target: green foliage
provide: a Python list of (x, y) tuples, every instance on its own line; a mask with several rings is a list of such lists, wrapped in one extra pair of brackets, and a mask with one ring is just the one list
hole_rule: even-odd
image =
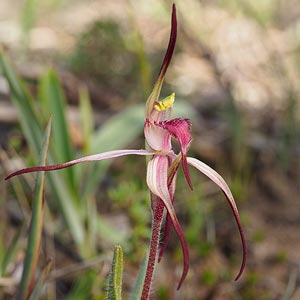
[(167, 287), (160, 287), (157, 292), (157, 299), (160, 300), (168, 299), (168, 291)]
[(258, 230), (254, 232), (253, 232), (252, 236), (252, 240), (257, 243), (259, 243), (265, 240), (266, 239), (266, 235), (264, 231), (262, 230)]
[[(39, 151), (42, 140), (42, 124), (46, 121), (42, 119), (37, 107), (27, 89), (22, 82), (17, 76), (4, 55), (0, 53), (0, 65), (4, 76), (8, 82), (11, 93), (11, 98), (18, 111), (21, 125), (29, 146), (34, 158), (36, 159), (39, 155)], [(63, 214), (65, 221), (68, 225), (73, 237), (79, 248), (82, 246), (84, 233), (83, 234), (83, 229), (79, 214), (74, 205), (73, 197), (65, 181), (61, 178), (60, 174), (50, 174), (48, 176), (52, 192), (57, 200)], [(51, 150), (49, 152), (49, 162), (54, 163), (53, 154)], [(54, 117), (53, 123), (57, 122), (57, 118)], [(35, 160), (35, 164), (39, 163)]]
[(240, 290), (240, 297), (242, 297), (242, 299), (248, 300), (256, 298), (257, 299), (267, 300), (271, 298), (271, 293), (270, 289), (269, 289), (264, 286), (259, 286), (259, 283), (261, 275), (259, 273), (253, 272), (249, 272), (247, 275), (246, 279), (246, 283), (244, 287)]
[(210, 270), (204, 270), (202, 273), (202, 280), (204, 284), (209, 286), (213, 286), (217, 280), (218, 277), (216, 273)]
[[(135, 260), (139, 260), (144, 255), (146, 246), (141, 246), (141, 241), (149, 239), (150, 235), (149, 227), (150, 217), (149, 205), (148, 192), (143, 186), (142, 188), (136, 179), (135, 181), (123, 182), (121, 178), (121, 182), (118, 187), (110, 189), (109, 192), (109, 197), (113, 200), (117, 202), (117, 207), (121, 209), (126, 212), (130, 219), (130, 223), (132, 224), (132, 230), (130, 234), (130, 244), (126, 248), (126, 252), (135, 253), (134, 258)], [(124, 175), (123, 173), (124, 178), (129, 176), (125, 170)]]
[[(212, 210), (213, 208), (212, 203), (209, 203), (206, 198), (205, 200), (203, 195), (202, 184), (198, 182), (194, 187), (194, 191), (189, 196), (189, 200), (184, 202), (184, 212), (188, 219), (187, 226), (184, 231), (188, 244), (195, 248), (201, 256), (205, 256), (209, 254), (212, 248), (212, 242), (208, 234), (205, 239), (204, 232), (208, 232), (209, 225), (213, 217)], [(188, 192), (185, 187), (182, 190), (182, 196), (177, 197), (180, 199), (184, 197)], [(185, 184), (184, 180), (179, 180), (178, 184)], [(193, 172), (191, 169), (191, 175)]]
[(87, 270), (83, 272), (80, 272), (80, 276), (77, 277), (75, 281), (69, 294), (69, 299), (76, 300), (80, 300), (99, 299), (103, 299), (102, 294), (98, 295), (97, 299), (94, 295), (94, 286), (95, 284), (99, 284), (99, 279), (98, 281), (99, 274), (93, 270), (91, 269), (92, 270)]
[(277, 263), (282, 263), (287, 261), (288, 259), (288, 253), (284, 250), (278, 250), (278, 251), (275, 255), (274, 259), (276, 262)]
[[(17, 108), (19, 114), (21, 126), (31, 151), (33, 162), (37, 164), (36, 158), (39, 154), (40, 146), (42, 142), (42, 134), (44, 125), (51, 112), (53, 112), (53, 140), (51, 140), (48, 160), (50, 164), (62, 162), (72, 159), (75, 151), (70, 139), (70, 135), (65, 113), (66, 107), (63, 93), (57, 77), (53, 70), (49, 70), (42, 78), (39, 85), (39, 103), (31, 96), (23, 82), (19, 79), (3, 54), (0, 54), (0, 66), (3, 74), (7, 80), (9, 85), (13, 102)], [(109, 163), (108, 162), (101, 165), (97, 164), (85, 169), (83, 165), (63, 172), (50, 172), (47, 176), (49, 180), (51, 194), (56, 200), (57, 206), (63, 217), (68, 229), (71, 233), (80, 255), (86, 257), (95, 252), (97, 227), (101, 227), (100, 233), (101, 237), (120, 242), (124, 241), (124, 236), (114, 233), (113, 229), (106, 225), (104, 221), (100, 219), (96, 209), (95, 196), (97, 186)], [(93, 152), (107, 151), (118, 148), (123, 148), (138, 136), (142, 129), (143, 115), (142, 108), (138, 106), (126, 110), (113, 117), (97, 131), (92, 132), (93, 122), (85, 130), (85, 146), (81, 156), (88, 148)], [(91, 109), (89, 109), (88, 94), (82, 94), (82, 120), (92, 120)], [(51, 208), (57, 208), (53, 203), (49, 203)], [(127, 128), (126, 135), (122, 134), (124, 128)], [(90, 225), (85, 227), (86, 222)]]

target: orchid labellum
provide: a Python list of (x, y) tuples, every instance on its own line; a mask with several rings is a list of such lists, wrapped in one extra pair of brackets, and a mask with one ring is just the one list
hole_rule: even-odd
[[(178, 290), (183, 282), (188, 272), (189, 264), (189, 257), (187, 244), (185, 238), (174, 209), (174, 196), (176, 184), (177, 170), (182, 166), (186, 180), (192, 190), (192, 184), (189, 173), (188, 165), (193, 166), (208, 177), (222, 190), (226, 197), (233, 212), (240, 234), (243, 250), (243, 256), (241, 266), (236, 278), (236, 280), (240, 277), (244, 269), (246, 261), (246, 245), (237, 207), (229, 187), (221, 176), (207, 165), (200, 161), (187, 155), (192, 139), (190, 132), (191, 128), (191, 122), (187, 119), (178, 118), (170, 119), (171, 110), (173, 106), (175, 98), (175, 93), (162, 100), (158, 100), (166, 72), (172, 58), (176, 41), (177, 31), (176, 8), (173, 4), (171, 23), (171, 32), (168, 47), (157, 80), (151, 93), (146, 103), (146, 114), (144, 126), (144, 131), (146, 142), (146, 149), (138, 150), (116, 150), (88, 156), (73, 160), (62, 164), (46, 166), (39, 166), (22, 169), (9, 175), (6, 179), (25, 173), (40, 171), (52, 171), (69, 167), (79, 163), (96, 161), (128, 155), (141, 155), (150, 157), (147, 167), (147, 184), (150, 190), (152, 215), (152, 232), (147, 270), (142, 295), (142, 299), (148, 299), (156, 260), (160, 261), (166, 247), (171, 227), (173, 226), (179, 238), (181, 244), (183, 255), (183, 271), (178, 286)], [(172, 139), (178, 140), (180, 151), (177, 155), (173, 150), (172, 144)], [(163, 239), (159, 248), (160, 235), (163, 230)], [(165, 223), (163, 222), (164, 216), (166, 211)]]

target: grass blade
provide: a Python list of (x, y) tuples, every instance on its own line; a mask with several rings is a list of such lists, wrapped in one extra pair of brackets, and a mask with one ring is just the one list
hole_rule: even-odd
[(94, 128), (94, 118), (91, 104), (87, 88), (83, 87), (84, 88), (81, 88), (79, 92), (80, 104), (80, 121), (82, 129), (83, 137), (83, 151), (86, 155), (90, 154), (91, 148), (92, 133)]
[[(35, 157), (39, 157), (39, 151), (43, 136), (42, 127), (38, 113), (36, 112), (32, 97), (31, 97), (23, 83), (17, 76), (4, 55), (0, 51), (0, 65), (3, 74), (9, 85), (11, 93), (11, 98), (18, 111), (22, 130), (26, 138), (31, 151)], [(48, 177), (49, 179), (51, 190), (56, 198), (65, 221), (79, 249), (83, 248), (84, 235), (84, 231), (79, 212), (76, 208), (74, 198), (65, 183), (65, 182), (59, 173), (49, 173)], [(48, 159), (49, 163), (54, 163), (50, 151)]]
[(17, 247), (19, 244), (19, 242), (21, 235), (23, 227), (24, 226), (20, 226), (8, 248), (7, 250), (6, 248), (6, 252), (3, 258), (1, 268), (1, 274), (5, 276), (7, 271), (7, 268), (11, 262), (12, 262), (15, 257), (17, 251)]
[[(25, 259), (23, 272), (21, 280), (20, 287), (17, 294), (17, 300), (23, 300), (29, 298), (34, 286), (34, 278), (38, 262), (40, 246), (41, 242), (42, 231), (43, 217), (44, 207), (43, 188), (44, 190), (45, 173), (40, 171), (37, 175), (37, 179), (34, 193), (33, 204), (33, 209), (31, 223), (30, 225), (28, 242)], [(47, 157), (50, 136), (51, 128), (51, 118), (50, 119), (46, 131), (43, 143), (40, 164), (45, 166)]]
[(30, 300), (36, 300), (40, 299), (40, 297), (43, 287), (44, 289), (46, 279), (49, 274), (52, 267), (52, 260), (48, 260), (46, 265), (43, 268), (41, 272), (41, 274), (37, 280), (35, 287), (30, 297)]
[(107, 298), (109, 300), (121, 300), (122, 298), (122, 286), (123, 264), (123, 254), (122, 247), (120, 246), (116, 246), (114, 250), (114, 253), (110, 271), (108, 277)]
[[(84, 86), (79, 89), (80, 115), (80, 123), (82, 131), (83, 141), (83, 155), (89, 155), (91, 152), (91, 145), (92, 135), (94, 128), (94, 117), (92, 108), (89, 96), (88, 89)], [(83, 199), (82, 204), (85, 210), (84, 215), (89, 217), (86, 220), (87, 235), (87, 239), (91, 253), (95, 252), (97, 241), (96, 243), (98, 234), (97, 229), (97, 221), (99, 218), (97, 211), (96, 199), (95, 195), (92, 191), (91, 193), (85, 195)], [(81, 168), (80, 178), (84, 178), (88, 174), (92, 166), (89, 164), (87, 164)]]
[(147, 258), (145, 258), (141, 264), (136, 282), (130, 294), (130, 295), (129, 299), (134, 300), (140, 300), (141, 298), (143, 286), (144, 281), (146, 274), (147, 262)]
[(33, 100), (23, 83), (16, 75), (5, 56), (0, 52), (0, 66), (2, 70), (3, 75), (7, 80), (10, 88), (11, 96), (13, 102), (18, 109), (20, 113), (19, 114), (20, 121), (23, 131), (34, 154), (38, 157), (38, 150), (41, 144), (43, 134), (41, 129), (41, 125), (36, 117), (37, 113), (34, 108)]
[[(53, 127), (52, 131), (53, 141), (51, 151), (54, 155), (55, 161), (60, 162), (65, 162), (73, 159), (74, 155), (65, 113), (66, 109), (65, 100), (59, 81), (58, 77), (54, 71), (50, 69), (41, 79), (39, 85), (39, 98), (46, 113), (45, 116), (53, 114)], [(76, 185), (74, 172), (74, 168), (68, 168), (62, 172), (64, 172), (72, 191), (76, 190)]]

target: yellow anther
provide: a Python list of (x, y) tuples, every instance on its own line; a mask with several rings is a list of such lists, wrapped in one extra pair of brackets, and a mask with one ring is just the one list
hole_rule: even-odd
[(172, 94), (162, 100), (155, 103), (154, 108), (155, 110), (159, 111), (163, 111), (168, 109), (172, 107), (175, 99), (175, 93), (172, 93)]

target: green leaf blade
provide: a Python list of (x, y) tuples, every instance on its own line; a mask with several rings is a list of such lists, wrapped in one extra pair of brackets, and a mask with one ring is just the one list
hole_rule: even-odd
[[(74, 155), (66, 117), (65, 113), (66, 111), (66, 107), (64, 95), (58, 78), (55, 72), (51, 68), (42, 78), (39, 84), (39, 97), (46, 115), (53, 114), (53, 131), (52, 129), (53, 143), (51, 149), (51, 151), (54, 155), (55, 160), (58, 162), (65, 162), (73, 159)], [(76, 190), (76, 186), (74, 170), (75, 169), (69, 168), (62, 172), (65, 174), (72, 191)]]
[(108, 277), (107, 298), (109, 300), (121, 300), (122, 298), (122, 287), (123, 265), (123, 251), (121, 246), (116, 246), (114, 250), (114, 253), (110, 271)]
[(141, 298), (143, 288), (144, 280), (146, 275), (147, 267), (147, 258), (145, 258), (141, 264), (136, 282), (130, 294), (129, 299), (134, 300), (140, 300)]
[[(30, 96), (23, 83), (18, 77), (4, 54), (0, 52), (0, 67), (2, 72), (8, 83), (10, 89), (12, 101), (18, 111), (21, 126), (31, 151), (34, 157), (39, 157), (39, 151), (43, 136), (42, 126), (39, 116), (41, 115), (36, 112), (32, 97)], [(51, 189), (57, 201), (65, 221), (79, 249), (81, 249), (84, 242), (84, 231), (80, 214), (75, 204), (74, 193), (72, 194), (69, 188), (63, 179), (60, 173), (50, 173), (48, 175)], [(48, 160), (51, 165), (54, 161), (51, 149), (50, 149), (49, 154), (49, 158)]]
[[(45, 173), (40, 171), (37, 175), (37, 179), (35, 187), (33, 202), (33, 209), (31, 223), (30, 225), (28, 242), (25, 259), (23, 272), (20, 285), (17, 296), (17, 300), (28, 299), (34, 287), (34, 279), (37, 266), (38, 262), (40, 246), (41, 242), (44, 207), (43, 188), (44, 190)], [(51, 128), (51, 117), (46, 130), (46, 131), (43, 143), (40, 162), (41, 165), (45, 165), (47, 158), (49, 143)]]
[(41, 125), (37, 118), (37, 114), (34, 108), (33, 100), (28, 92), (25, 87), (23, 83), (17, 76), (4, 55), (0, 51), (0, 65), (2, 72), (4, 76), (8, 82), (10, 88), (11, 94), (11, 98), (19, 113), (20, 122), (27, 139), (30, 147), (34, 154), (38, 157), (38, 150), (41, 144), (43, 134), (41, 129)]

